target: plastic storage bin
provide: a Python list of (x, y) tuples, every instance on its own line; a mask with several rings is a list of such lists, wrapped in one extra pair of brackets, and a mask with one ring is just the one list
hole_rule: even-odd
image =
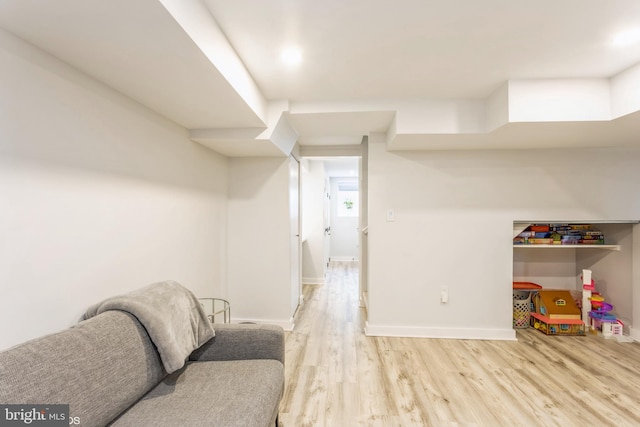
[(531, 303), (531, 292), (529, 291), (514, 290), (513, 295), (513, 328), (528, 328), (530, 323)]
[(530, 327), (531, 307), (531, 298), (532, 292), (543, 287), (532, 282), (513, 282), (513, 327), (521, 329)]

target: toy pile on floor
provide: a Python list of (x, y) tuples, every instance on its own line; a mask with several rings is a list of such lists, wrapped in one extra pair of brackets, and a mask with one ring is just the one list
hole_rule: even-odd
[[(600, 334), (606, 338), (614, 338), (619, 342), (633, 342), (633, 339), (623, 334), (624, 323), (613, 314), (613, 305), (605, 301), (605, 297), (595, 290), (595, 282), (592, 278), (592, 271), (584, 269), (582, 275), (582, 301), (568, 290), (529, 289), (532, 294), (533, 310), (530, 314), (530, 326), (548, 335), (585, 336), (587, 331), (596, 334)], [(514, 319), (516, 315), (516, 305), (517, 301), (514, 294)], [(530, 283), (528, 282), (514, 282), (514, 290), (516, 283)], [(514, 321), (514, 327), (523, 327), (517, 325)]]
[(595, 333), (601, 332), (605, 338), (618, 337), (622, 337), (624, 324), (612, 314), (613, 306), (605, 301), (605, 299), (600, 293), (595, 291), (595, 282), (592, 278), (592, 274), (591, 270), (582, 270), (582, 318), (585, 323), (589, 325), (590, 330)]

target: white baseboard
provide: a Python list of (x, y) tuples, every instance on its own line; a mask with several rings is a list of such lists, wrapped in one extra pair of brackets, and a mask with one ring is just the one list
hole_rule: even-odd
[(323, 285), (324, 283), (324, 278), (322, 277), (302, 277), (302, 282), (303, 284), (316, 285)]
[(640, 342), (640, 329), (638, 328), (634, 328), (630, 326), (629, 329), (629, 336), (635, 340)]
[(371, 325), (366, 321), (365, 330), (365, 335), (370, 336), (389, 336), (396, 337), (429, 338), (462, 339), (489, 340), (506, 340), (515, 341), (517, 336), (514, 329), (492, 329), (458, 328), (423, 327)]
[[(268, 324), (280, 326), (286, 331), (293, 331), (295, 325), (292, 317), (288, 320), (263, 319), (241, 318), (232, 317), (231, 323), (245, 323)], [(215, 331), (215, 324), (214, 329)]]

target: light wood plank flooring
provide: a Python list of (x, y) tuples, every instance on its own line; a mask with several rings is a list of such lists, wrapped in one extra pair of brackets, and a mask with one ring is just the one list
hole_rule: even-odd
[(332, 263), (326, 285), (304, 285), (305, 303), (296, 315), (296, 328), (286, 336), (286, 387), (280, 410), (280, 426), (291, 427), (316, 426), (342, 427), (359, 426), (489, 426), (581, 426), (640, 426), (640, 343), (620, 343), (592, 335), (585, 337), (548, 337), (532, 329), (518, 331), (518, 342), (377, 337), (366, 337), (363, 332), (364, 312), (358, 307), (357, 284), (357, 269), (353, 263)]

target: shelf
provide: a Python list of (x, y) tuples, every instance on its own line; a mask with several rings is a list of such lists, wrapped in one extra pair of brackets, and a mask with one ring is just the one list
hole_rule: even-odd
[(595, 249), (616, 251), (620, 251), (620, 245), (603, 244), (593, 244), (565, 245), (543, 244), (524, 244), (520, 245), (513, 245), (514, 248), (531, 249)]

